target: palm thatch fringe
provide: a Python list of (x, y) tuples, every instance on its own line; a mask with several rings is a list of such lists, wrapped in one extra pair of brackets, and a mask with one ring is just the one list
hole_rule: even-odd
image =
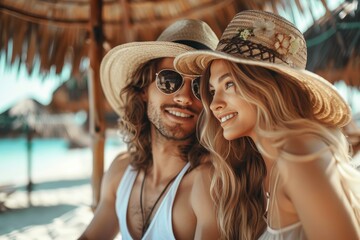
[[(9, 28), (11, 29), (11, 20), (10, 16), (4, 15), (0, 15), (0, 23), (2, 23), (1, 26), (1, 44), (0, 46), (2, 51), (4, 51), (6, 59), (7, 61), (7, 58), (9, 50), (9, 39), (11, 39), (10, 34)], [(8, 61), (7, 64), (10, 64)]]
[[(65, 65), (70, 65), (72, 77), (79, 78), (87, 68), (82, 63), (88, 56), (90, 29), (90, 0), (16, 0), (0, 0), (0, 49), (6, 57), (7, 65), (20, 64), (25, 64), (29, 74), (33, 73), (35, 66), (40, 65), (40, 73), (46, 75), (54, 70), (57, 75), (61, 73)], [(300, 0), (259, 0), (253, 1), (237, 0), (117, 0), (103, 0), (102, 28), (105, 42), (105, 51), (114, 46), (131, 41), (143, 41), (154, 40), (166, 26), (178, 19), (185, 18), (192, 18), (201, 19), (207, 22), (219, 36), (236, 12), (246, 9), (263, 9), (275, 12), (280, 10), (304, 12), (309, 5)], [(321, 2), (327, 10), (326, 0), (318, 0), (314, 2)]]
[(36, 25), (31, 25), (29, 29), (30, 33), (29, 32), (29, 36), (30, 34), (27, 47), (26, 60), (25, 60), (28, 73), (31, 75), (34, 68), (34, 60), (36, 53), (38, 50), (38, 45), (36, 33), (37, 33), (36, 29)]

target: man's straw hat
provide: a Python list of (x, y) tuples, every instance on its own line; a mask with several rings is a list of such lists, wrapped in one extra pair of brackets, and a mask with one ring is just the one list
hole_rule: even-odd
[(145, 63), (153, 59), (167, 57), (175, 57), (180, 54), (195, 49), (180, 43), (183, 42), (194, 42), (204, 46), (209, 49), (214, 50), (218, 42), (217, 36), (205, 22), (199, 20), (185, 19), (175, 22), (163, 31), (156, 41), (126, 43), (118, 46), (109, 51), (102, 60), (100, 70), (100, 78), (104, 93), (109, 103), (118, 115), (122, 115), (121, 108), (123, 104), (120, 98), (120, 92), (124, 86), (132, 81), (133, 75), (136, 70)]
[(307, 58), (306, 42), (301, 32), (291, 23), (285, 19), (277, 15), (263, 11), (249, 10), (238, 13), (229, 24), (225, 30), (215, 51), (193, 51), (182, 54), (175, 59), (174, 63), (176, 70), (184, 74), (195, 75), (201, 74), (211, 61), (217, 59), (222, 59), (238, 63), (263, 67), (294, 78), (304, 84), (311, 94), (314, 114), (317, 119), (331, 126), (337, 126), (341, 127), (347, 124), (351, 118), (351, 111), (347, 103), (339, 94), (332, 84), (321, 77), (306, 70), (305, 69)]

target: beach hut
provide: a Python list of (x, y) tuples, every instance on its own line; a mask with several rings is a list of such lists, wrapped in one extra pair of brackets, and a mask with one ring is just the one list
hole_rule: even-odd
[[(0, 0), (0, 50), (6, 58), (7, 65), (25, 65), (29, 74), (37, 71), (35, 66), (40, 65), (39, 75), (59, 74), (66, 68), (70, 68), (72, 79), (81, 79), (86, 72), (89, 89), (90, 123), (90, 132), (92, 136), (93, 162), (92, 184), (93, 190), (93, 207), (95, 208), (99, 200), (100, 184), (104, 169), (104, 149), (106, 122), (104, 120), (104, 100), (99, 81), (99, 65), (104, 54), (112, 47), (125, 42), (155, 40), (164, 28), (176, 20), (184, 18), (190, 18), (201, 19), (208, 23), (219, 36), (236, 12), (247, 9), (262, 9), (280, 13), (287, 12), (295, 19), (295, 13), (300, 14), (308, 10), (314, 11), (314, 5), (300, 0), (258, 0), (254, 1), (240, 0), (119, 0), (54, 0)], [(326, 0), (313, 0), (320, 5), (328, 12)]]

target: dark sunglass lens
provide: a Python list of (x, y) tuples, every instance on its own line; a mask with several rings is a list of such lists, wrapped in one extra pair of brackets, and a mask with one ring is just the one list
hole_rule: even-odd
[(182, 85), (182, 76), (178, 73), (176, 71), (170, 70), (163, 70), (158, 73), (157, 80), (156, 85), (157, 83), (158, 88), (166, 94), (170, 94), (176, 92)]
[(195, 97), (200, 100), (201, 99), (200, 94), (200, 77), (195, 78), (192, 82), (192, 90)]

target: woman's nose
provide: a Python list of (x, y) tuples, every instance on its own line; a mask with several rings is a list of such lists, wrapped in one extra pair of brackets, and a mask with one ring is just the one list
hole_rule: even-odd
[(225, 103), (222, 99), (220, 94), (219, 93), (215, 93), (213, 97), (212, 101), (210, 105), (210, 109), (214, 112), (218, 112), (222, 110), (224, 108), (225, 104)]

